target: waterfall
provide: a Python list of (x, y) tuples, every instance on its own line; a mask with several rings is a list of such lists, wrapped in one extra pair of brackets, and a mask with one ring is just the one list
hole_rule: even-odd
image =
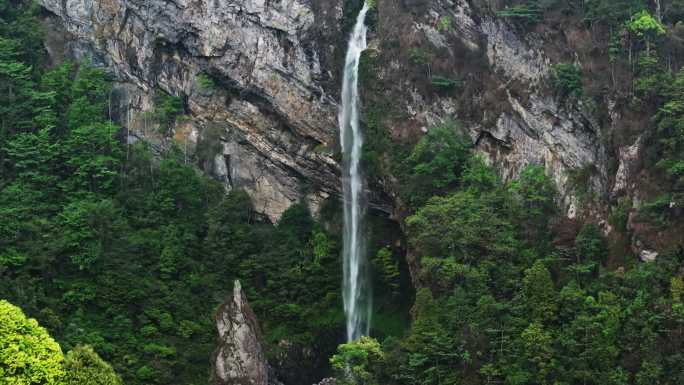
[(349, 343), (369, 333), (371, 313), (371, 297), (362, 225), (364, 212), (363, 179), (360, 167), (360, 160), (363, 140), (359, 122), (358, 70), (361, 54), (366, 48), (366, 34), (365, 17), (370, 7), (365, 3), (358, 16), (348, 44), (344, 70), (341, 101), (342, 105), (338, 116), (343, 157), (343, 173), (342, 177), (344, 204), (343, 258), (344, 264), (343, 293), (347, 338)]

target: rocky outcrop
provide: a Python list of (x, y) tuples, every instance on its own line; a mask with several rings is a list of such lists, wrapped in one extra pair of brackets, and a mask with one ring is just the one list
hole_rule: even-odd
[[(318, 42), (335, 33), (341, 12), (334, 1), (324, 11), (304, 0), (183, 0), (165, 1), (143, 0), (41, 0), (42, 5), (60, 20), (48, 24), (67, 38), (48, 42), (48, 50), (58, 57), (66, 50), (68, 56), (79, 59), (90, 57), (93, 62), (106, 66), (119, 82), (114, 94), (115, 118), (135, 135), (163, 146), (172, 139), (158, 134), (144, 112), (152, 110), (155, 93), (161, 91), (183, 98), (190, 120), (176, 127), (173, 138), (212, 173), (225, 183), (227, 188), (243, 188), (252, 196), (257, 209), (275, 221), (290, 204), (304, 199), (315, 208), (322, 200), (337, 192), (338, 167), (332, 156), (336, 141), (336, 103), (320, 84), (329, 82), (331, 74), (322, 68), (322, 57), (331, 57), (328, 47), (319, 47)], [(214, 141), (203, 147), (202, 140)], [(201, 153), (193, 153), (204, 148), (212, 149)]]
[(218, 347), (213, 356), (212, 360), (211, 385), (267, 385), (275, 383), (269, 380), (269, 370), (258, 322), (247, 301), (239, 281), (235, 281), (233, 297), (220, 307), (216, 316), (216, 324), (219, 336)]

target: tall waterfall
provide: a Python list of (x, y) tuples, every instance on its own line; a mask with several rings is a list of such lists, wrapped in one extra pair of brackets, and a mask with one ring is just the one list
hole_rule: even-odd
[(371, 313), (371, 297), (362, 225), (364, 212), (363, 179), (360, 167), (360, 160), (363, 140), (359, 122), (358, 70), (361, 54), (366, 48), (366, 33), (365, 18), (370, 6), (365, 3), (358, 16), (348, 44), (344, 70), (341, 101), (342, 105), (338, 116), (343, 157), (343, 174), (342, 178), (344, 201), (344, 230), (343, 234), (344, 244), (343, 250), (344, 268), (343, 294), (347, 336), (349, 343), (369, 333)]

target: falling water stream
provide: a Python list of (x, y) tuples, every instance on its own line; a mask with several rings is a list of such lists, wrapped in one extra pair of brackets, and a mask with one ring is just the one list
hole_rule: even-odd
[(360, 160), (363, 141), (359, 120), (358, 70), (361, 54), (366, 48), (366, 33), (365, 18), (370, 6), (365, 3), (358, 16), (349, 40), (345, 63), (342, 88), (341, 107), (338, 115), (343, 156), (343, 174), (342, 178), (344, 201), (344, 245), (343, 249), (344, 269), (343, 293), (347, 338), (350, 343), (369, 333), (371, 312), (371, 298), (362, 225), (364, 212), (363, 179), (360, 167)]

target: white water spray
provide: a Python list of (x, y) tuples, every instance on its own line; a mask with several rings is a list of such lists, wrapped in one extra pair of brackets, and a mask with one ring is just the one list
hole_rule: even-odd
[(363, 188), (363, 180), (360, 168), (360, 160), (363, 141), (359, 123), (358, 71), (361, 54), (366, 48), (366, 34), (365, 17), (370, 7), (365, 3), (358, 16), (348, 44), (344, 70), (341, 101), (342, 105), (338, 115), (343, 156), (343, 173), (342, 178), (344, 202), (344, 245), (343, 249), (344, 267), (343, 297), (346, 320), (347, 341), (351, 342), (369, 333), (371, 312), (371, 299), (362, 226), (364, 209)]

